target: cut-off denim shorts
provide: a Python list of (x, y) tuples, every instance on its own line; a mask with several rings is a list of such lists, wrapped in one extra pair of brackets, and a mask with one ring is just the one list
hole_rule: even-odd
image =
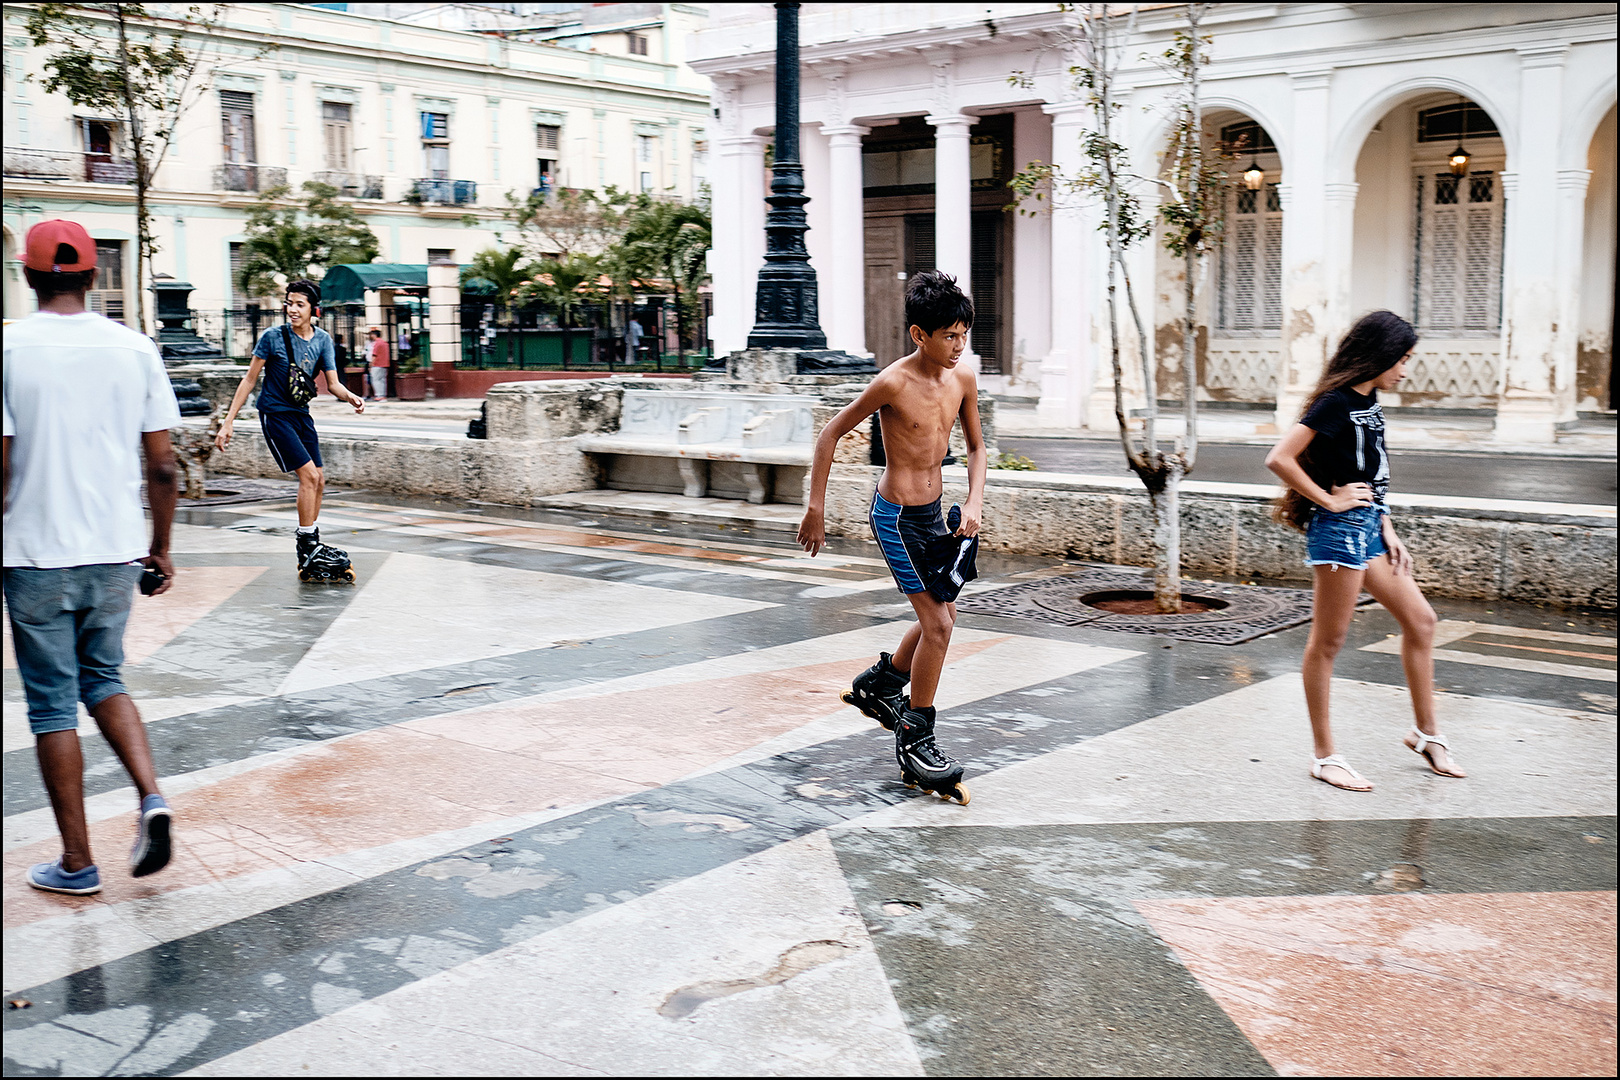
[(1388, 552), (1382, 536), (1382, 510), (1375, 506), (1356, 508), (1340, 513), (1334, 513), (1318, 507), (1314, 508), (1307, 526), (1307, 566), (1327, 565), (1363, 571), (1370, 561)]
[(7, 567), (3, 572), (4, 590), (19, 671), (24, 686), (31, 732), (36, 735), (77, 729), (78, 723), (77, 702), (91, 709), (115, 694), (127, 692), (120, 675), (125, 628), (142, 565), (119, 563), (51, 569)]

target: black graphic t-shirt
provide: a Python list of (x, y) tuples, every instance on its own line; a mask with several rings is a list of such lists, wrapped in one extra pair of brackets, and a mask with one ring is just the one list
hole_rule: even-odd
[(1384, 434), (1385, 422), (1376, 394), (1364, 395), (1347, 386), (1323, 395), (1302, 417), (1301, 423), (1315, 431), (1318, 437), (1312, 441), (1310, 452), (1312, 478), (1328, 491), (1338, 485), (1360, 482), (1370, 485), (1377, 506), (1384, 510), (1390, 477)]
[[(278, 325), (265, 330), (256, 345), (254, 355), (265, 359), (264, 377), (256, 407), (261, 413), (284, 412), (308, 412), (307, 406), (296, 406), (288, 396), (289, 368), (282, 328)], [(321, 371), (336, 372), (334, 342), (321, 327), (313, 327), (313, 337), (307, 341), (289, 330), (296, 361), (312, 379)]]

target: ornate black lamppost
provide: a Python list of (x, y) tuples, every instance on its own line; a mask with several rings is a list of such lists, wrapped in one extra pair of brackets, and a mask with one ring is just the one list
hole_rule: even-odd
[(777, 3), (775, 130), (773, 174), (766, 225), (767, 241), (765, 263), (758, 275), (756, 298), (756, 322), (747, 340), (749, 349), (826, 350), (826, 337), (819, 324), (816, 275), (809, 262), (803, 234), (807, 231), (803, 173), (799, 150), (799, 87), (798, 3)]

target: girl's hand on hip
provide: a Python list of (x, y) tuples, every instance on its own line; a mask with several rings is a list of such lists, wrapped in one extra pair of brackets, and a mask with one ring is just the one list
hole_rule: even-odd
[(1343, 513), (1352, 509), (1373, 506), (1372, 490), (1367, 483), (1356, 482), (1349, 484), (1335, 486), (1329, 493), (1329, 499), (1325, 508), (1334, 513)]

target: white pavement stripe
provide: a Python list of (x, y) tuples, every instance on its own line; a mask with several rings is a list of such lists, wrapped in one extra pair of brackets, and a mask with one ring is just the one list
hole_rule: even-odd
[(1400, 740), (1411, 724), (1409, 699), (1404, 688), (1352, 680), (1333, 680), (1335, 747), (1377, 787), (1372, 793), (1345, 792), (1308, 777), (1312, 748), (1300, 677), (1289, 675), (1243, 688), (994, 772), (965, 777), (973, 796), (969, 814), (941, 814), (930, 800), (916, 800), (856, 819), (843, 827), (992, 826), (1135, 822), (1261, 821), (1614, 815), (1616, 806), (1615, 716), (1448, 693), (1436, 694), (1437, 714), (1455, 759), (1470, 775), (1463, 780), (1437, 777)]
[(922, 1064), (826, 835), (816, 833), (597, 912), (536, 937), (457, 966), (202, 1066), (188, 1076), (372, 1075), (923, 1075)]
[[(773, 607), (772, 603), (395, 552), (372, 576), (283, 681), (279, 694), (363, 680), (546, 647), (562, 641), (619, 635)], [(502, 612), (502, 618), (491, 620), (490, 611)]]

